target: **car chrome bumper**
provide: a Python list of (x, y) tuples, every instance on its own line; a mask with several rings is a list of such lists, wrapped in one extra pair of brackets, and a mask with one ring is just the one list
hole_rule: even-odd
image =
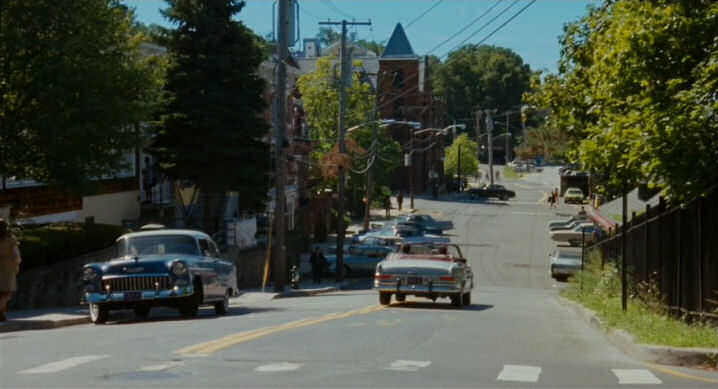
[[(131, 291), (111, 291), (110, 293), (84, 292), (84, 298), (85, 302), (94, 304), (105, 303), (115, 303), (113, 302), (131, 303), (148, 302), (166, 299), (172, 299), (186, 297), (193, 294), (193, 286), (185, 286), (183, 287), (177, 287), (167, 290), (153, 290)], [(130, 294), (135, 292), (141, 292), (141, 296), (136, 299), (129, 299)]]
[(448, 285), (444, 284), (434, 285), (409, 285), (393, 283), (392, 284), (386, 283), (375, 283), (374, 289), (381, 292), (388, 292), (406, 294), (412, 295), (417, 294), (425, 295), (436, 294), (455, 294), (465, 292), (457, 285)]
[(551, 269), (551, 275), (554, 276), (571, 276), (575, 274), (576, 274), (579, 269), (575, 268), (564, 268), (556, 267)]

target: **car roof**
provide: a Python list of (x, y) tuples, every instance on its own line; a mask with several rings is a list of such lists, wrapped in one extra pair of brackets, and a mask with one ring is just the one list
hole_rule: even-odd
[(175, 235), (192, 237), (196, 238), (211, 239), (208, 235), (200, 231), (183, 229), (159, 229), (157, 230), (153, 230), (134, 232), (123, 235), (116, 240), (118, 241), (124, 239), (131, 238), (151, 236), (160, 236)]

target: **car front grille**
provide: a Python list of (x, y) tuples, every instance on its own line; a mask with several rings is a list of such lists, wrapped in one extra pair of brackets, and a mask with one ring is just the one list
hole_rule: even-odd
[(171, 282), (169, 276), (131, 276), (127, 277), (117, 277), (102, 280), (102, 287), (105, 291), (108, 285), (112, 291), (128, 291), (151, 290), (155, 290), (158, 286), (160, 290), (171, 288)]

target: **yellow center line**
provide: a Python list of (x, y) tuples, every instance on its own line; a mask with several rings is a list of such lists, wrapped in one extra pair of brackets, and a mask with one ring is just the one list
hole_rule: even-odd
[(542, 192), (542, 196), (540, 200), (535, 204), (538, 204), (545, 203), (547, 201), (549, 194), (546, 192)]
[(209, 355), (220, 350), (231, 347), (238, 344), (287, 330), (305, 327), (328, 321), (341, 319), (356, 315), (365, 314), (377, 311), (383, 309), (383, 306), (376, 305), (346, 312), (333, 313), (319, 317), (301, 319), (276, 326), (267, 327), (254, 330), (246, 331), (230, 335), (214, 340), (201, 343), (183, 348), (173, 352), (176, 354), (188, 354)]
[(680, 372), (661, 366), (647, 363), (646, 365), (655, 370), (657, 370), (666, 374), (672, 375), (681, 378), (699, 381), (710, 383), (718, 383), (718, 380), (696, 376)]

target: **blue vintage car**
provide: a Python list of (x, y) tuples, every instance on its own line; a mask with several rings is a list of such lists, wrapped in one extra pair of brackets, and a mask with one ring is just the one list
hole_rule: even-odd
[[(363, 275), (369, 275), (373, 274), (377, 263), (381, 261), (390, 253), (396, 251), (396, 248), (392, 246), (372, 245), (350, 245), (343, 256), (343, 264), (344, 270), (343, 274), (348, 277)], [(336, 274), (336, 255), (326, 255), (327, 265), (327, 273)]]
[(232, 263), (221, 259), (216, 245), (209, 236), (201, 232), (188, 230), (153, 230), (126, 234), (117, 239), (115, 259), (102, 263), (91, 263), (84, 266), (82, 274), (84, 299), (89, 305), (90, 319), (94, 324), (106, 323), (110, 309), (133, 309), (136, 316), (140, 318), (148, 317), (151, 307), (162, 306), (178, 308), (182, 316), (195, 316), (200, 305), (213, 305), (217, 314), (224, 314), (228, 311), (229, 298), (237, 292), (236, 266)]

